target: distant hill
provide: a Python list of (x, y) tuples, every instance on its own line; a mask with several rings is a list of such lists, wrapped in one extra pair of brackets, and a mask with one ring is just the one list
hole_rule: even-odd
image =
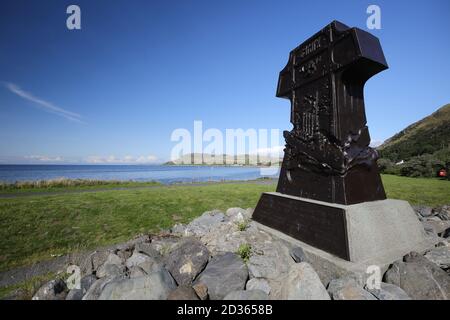
[(249, 165), (268, 166), (280, 163), (282, 160), (282, 158), (271, 156), (261, 156), (250, 154), (233, 156), (231, 155), (216, 155), (195, 153), (184, 155), (180, 158), (165, 163), (165, 165), (245, 165)]
[(377, 148), (380, 152), (381, 158), (388, 159), (394, 162), (403, 160), (406, 161), (415, 157), (428, 154), (440, 153), (441, 150), (450, 148), (450, 103), (442, 107), (432, 114), (417, 122), (409, 126), (384, 142), (382, 145)]

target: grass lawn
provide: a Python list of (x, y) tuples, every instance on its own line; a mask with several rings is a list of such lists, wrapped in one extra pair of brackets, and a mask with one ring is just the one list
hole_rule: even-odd
[(425, 205), (433, 207), (446, 204), (450, 204), (450, 181), (434, 179), (418, 178), (403, 177), (392, 175), (382, 175), (382, 178), (388, 198), (399, 199), (405, 200), (414, 205)]
[[(65, 254), (72, 251), (94, 248), (100, 246), (125, 241), (140, 233), (153, 232), (167, 228), (178, 222), (185, 223), (204, 212), (213, 209), (226, 209), (230, 207), (254, 207), (262, 192), (275, 190), (276, 184), (259, 184), (254, 183), (236, 183), (214, 184), (203, 186), (164, 186), (145, 189), (115, 190), (85, 193), (71, 193), (48, 196), (44, 195), (0, 199), (0, 271), (50, 258), (54, 255)], [(450, 203), (450, 182), (431, 179), (421, 179), (392, 176), (383, 176), (383, 180), (388, 197), (407, 200), (414, 204), (422, 204), (432, 206)]]
[(17, 194), (30, 192), (37, 193), (45, 193), (50, 192), (54, 193), (58, 192), (77, 191), (89, 190), (106, 189), (129, 188), (153, 186), (161, 185), (161, 183), (154, 181), (145, 182), (125, 181), (117, 181), (113, 180), (109, 181), (93, 180), (77, 180), (63, 179), (61, 180), (39, 181), (8, 184), (0, 182), (0, 194)]

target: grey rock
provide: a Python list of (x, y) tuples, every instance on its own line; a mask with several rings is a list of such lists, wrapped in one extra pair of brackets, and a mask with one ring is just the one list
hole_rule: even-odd
[(155, 248), (153, 244), (149, 243), (140, 243), (136, 245), (135, 248), (134, 252), (141, 253), (146, 255), (156, 260), (157, 261), (161, 261), (162, 258), (158, 250), (156, 249)]
[(170, 232), (174, 234), (183, 235), (185, 234), (186, 226), (182, 224), (178, 223), (179, 224), (175, 224), (170, 230)]
[(125, 278), (122, 276), (118, 277), (106, 277), (96, 280), (87, 291), (85, 295), (83, 296), (82, 300), (97, 300), (102, 292), (105, 286), (109, 283), (113, 281), (119, 280)]
[(444, 206), (434, 209), (435, 213), (436, 211), (436, 216), (437, 216), (442, 220), (446, 220), (444, 221), (450, 220), (450, 206), (448, 205), (444, 205)]
[(168, 295), (167, 300), (199, 300), (199, 298), (193, 288), (189, 286), (179, 286)]
[(82, 290), (80, 289), (71, 289), (68, 293), (65, 299), (66, 300), (82, 300), (82, 299), (84, 295)]
[(32, 298), (32, 300), (64, 300), (68, 292), (68, 289), (64, 281), (60, 279), (56, 279), (48, 282), (39, 288)]
[(83, 297), (87, 292), (92, 285), (94, 283), (97, 281), (97, 277), (93, 275), (88, 275), (83, 277), (82, 277), (80, 281), (80, 288), (71, 289), (67, 295), (65, 300), (82, 300)]
[(296, 263), (305, 262), (307, 261), (306, 255), (301, 247), (292, 247), (289, 253)]
[(328, 286), (328, 292), (333, 300), (377, 300), (372, 294), (365, 290), (360, 286), (358, 284), (354, 279), (347, 277), (342, 277), (344, 278), (335, 279), (330, 282)]
[(249, 273), (251, 278), (265, 278), (271, 280), (277, 280), (283, 277), (289, 271), (290, 265), (294, 263), (289, 253), (289, 249), (280, 241), (266, 241), (262, 244), (258, 244), (259, 248), (254, 248), (255, 254), (251, 255), (248, 263)]
[(105, 264), (98, 268), (96, 275), (99, 278), (101, 278), (109, 276), (116, 277), (114, 276), (119, 276), (125, 272), (124, 266), (120, 265), (112, 264)]
[(117, 255), (113, 253), (109, 253), (105, 261), (102, 265), (97, 268), (96, 275), (99, 278), (107, 277), (108, 276), (113, 277), (118, 276), (124, 273), (125, 271), (125, 267), (123, 264), (123, 260)]
[(251, 209), (244, 209), (237, 207), (233, 208), (229, 208), (226, 212), (225, 214), (229, 219), (229, 220), (236, 223), (237, 222), (241, 222), (248, 221), (252, 216), (253, 210)]
[(283, 300), (331, 300), (326, 290), (319, 277), (311, 265), (305, 262), (302, 262), (297, 264), (292, 265), (286, 278), (283, 284), (281, 296)]
[(104, 250), (106, 251), (97, 251), (92, 254), (91, 258), (93, 270), (96, 271), (99, 267), (105, 263), (111, 253), (112, 252), (108, 251)]
[(426, 258), (437, 265), (443, 269), (447, 269), (450, 268), (450, 247), (446, 246), (442, 246), (433, 249), (429, 251), (425, 254), (425, 258)]
[(225, 296), (223, 300), (267, 300), (269, 299), (268, 294), (260, 290), (237, 290), (229, 293)]
[(155, 249), (163, 256), (170, 252), (178, 243), (181, 239), (178, 237), (155, 237), (154, 239), (153, 237), (151, 244), (154, 249)]
[(412, 253), (404, 257), (404, 262), (400, 261), (395, 262), (387, 271), (384, 276), (385, 282), (393, 284), (402, 288), (406, 293), (410, 297), (414, 300), (444, 300), (450, 298), (450, 277), (443, 270), (423, 256), (416, 253)]
[(424, 221), (422, 221), (422, 224), (425, 230), (429, 232), (431, 231), (435, 234), (440, 235), (444, 235), (446, 231), (446, 230), (450, 228), (450, 221), (443, 221), (439, 219), (433, 219), (429, 218)]
[(195, 239), (189, 238), (183, 241), (168, 254), (165, 264), (166, 269), (169, 271), (179, 285), (190, 285), (196, 277), (205, 267), (209, 259), (209, 252), (205, 245)]
[(151, 238), (149, 235), (142, 235), (140, 236), (135, 238), (131, 240), (121, 244), (116, 245), (116, 250), (125, 251), (133, 251), (136, 245), (144, 243), (150, 243), (152, 239)]
[(209, 232), (212, 228), (216, 227), (226, 219), (223, 213), (217, 210), (213, 210), (215, 211), (210, 211), (206, 212), (201, 216), (195, 219), (186, 226), (185, 232), (185, 236), (195, 236), (200, 237), (204, 235)]
[(247, 267), (239, 256), (233, 253), (225, 253), (225, 254), (213, 257), (204, 270), (199, 276), (195, 283), (203, 283), (208, 289), (210, 299), (215, 300), (221, 300), (229, 293), (236, 290), (243, 290), (245, 286), (248, 276), (248, 272)]
[(176, 288), (175, 283), (168, 278), (166, 273), (162, 272), (155, 272), (145, 276), (129, 279), (122, 279), (108, 283), (104, 288), (98, 299), (101, 300), (166, 300), (170, 292)]
[(446, 239), (440, 239), (440, 240), (436, 245), (436, 247), (450, 247), (450, 239), (448, 238)]
[(369, 292), (379, 300), (411, 300), (411, 299), (406, 293), (404, 290), (397, 286), (392, 284), (381, 282), (380, 287), (379, 289), (371, 289), (365, 288)]
[(144, 276), (149, 274), (148, 273), (144, 271), (141, 267), (135, 266), (133, 266), (129, 271), (129, 277), (132, 278), (140, 277)]
[(111, 252), (107, 250), (103, 250), (99, 251), (95, 251), (85, 258), (83, 262), (80, 264), (81, 274), (82, 276), (92, 274), (102, 265), (104, 264), (108, 257), (108, 256)]
[(122, 260), (125, 261), (130, 257), (131, 257), (131, 256), (133, 252), (132, 250), (117, 250), (115, 254)]
[(430, 217), (434, 215), (432, 208), (424, 206), (413, 206), (413, 208), (417, 215), (418, 215), (421, 217)]
[(127, 260), (125, 264), (128, 269), (130, 269), (135, 266), (139, 266), (147, 262), (151, 261), (151, 263), (154, 263), (155, 261), (147, 255), (134, 251), (131, 257), (128, 259)]
[(246, 284), (246, 290), (259, 290), (265, 292), (268, 296), (270, 293), (271, 289), (270, 285), (266, 279), (260, 278), (251, 278)]

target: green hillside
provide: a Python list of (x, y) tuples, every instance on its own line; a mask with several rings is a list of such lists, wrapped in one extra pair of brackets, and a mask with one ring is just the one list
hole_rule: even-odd
[(450, 147), (450, 104), (447, 104), (429, 116), (409, 126), (405, 129), (401, 131), (388, 140), (378, 148), (382, 158), (388, 159), (395, 162), (403, 160), (406, 161), (414, 157), (427, 154), (431, 154)]
[[(378, 165), (382, 173), (394, 174), (413, 177), (436, 177), (439, 170), (450, 167), (450, 104), (447, 104), (429, 116), (409, 126), (389, 139), (378, 148), (381, 157), (378, 161)], [(402, 164), (395, 164), (400, 162)]]

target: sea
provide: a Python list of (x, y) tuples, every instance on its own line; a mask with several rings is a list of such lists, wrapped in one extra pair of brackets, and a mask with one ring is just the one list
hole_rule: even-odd
[(279, 173), (278, 168), (266, 168), (242, 166), (182, 166), (152, 165), (0, 165), (0, 182), (13, 183), (19, 181), (28, 181), (47, 180), (64, 178), (71, 179), (119, 180), (124, 181), (156, 181), (167, 184), (178, 183), (191, 183), (213, 181), (242, 180), (251, 180), (264, 177), (273, 178), (277, 178)]

